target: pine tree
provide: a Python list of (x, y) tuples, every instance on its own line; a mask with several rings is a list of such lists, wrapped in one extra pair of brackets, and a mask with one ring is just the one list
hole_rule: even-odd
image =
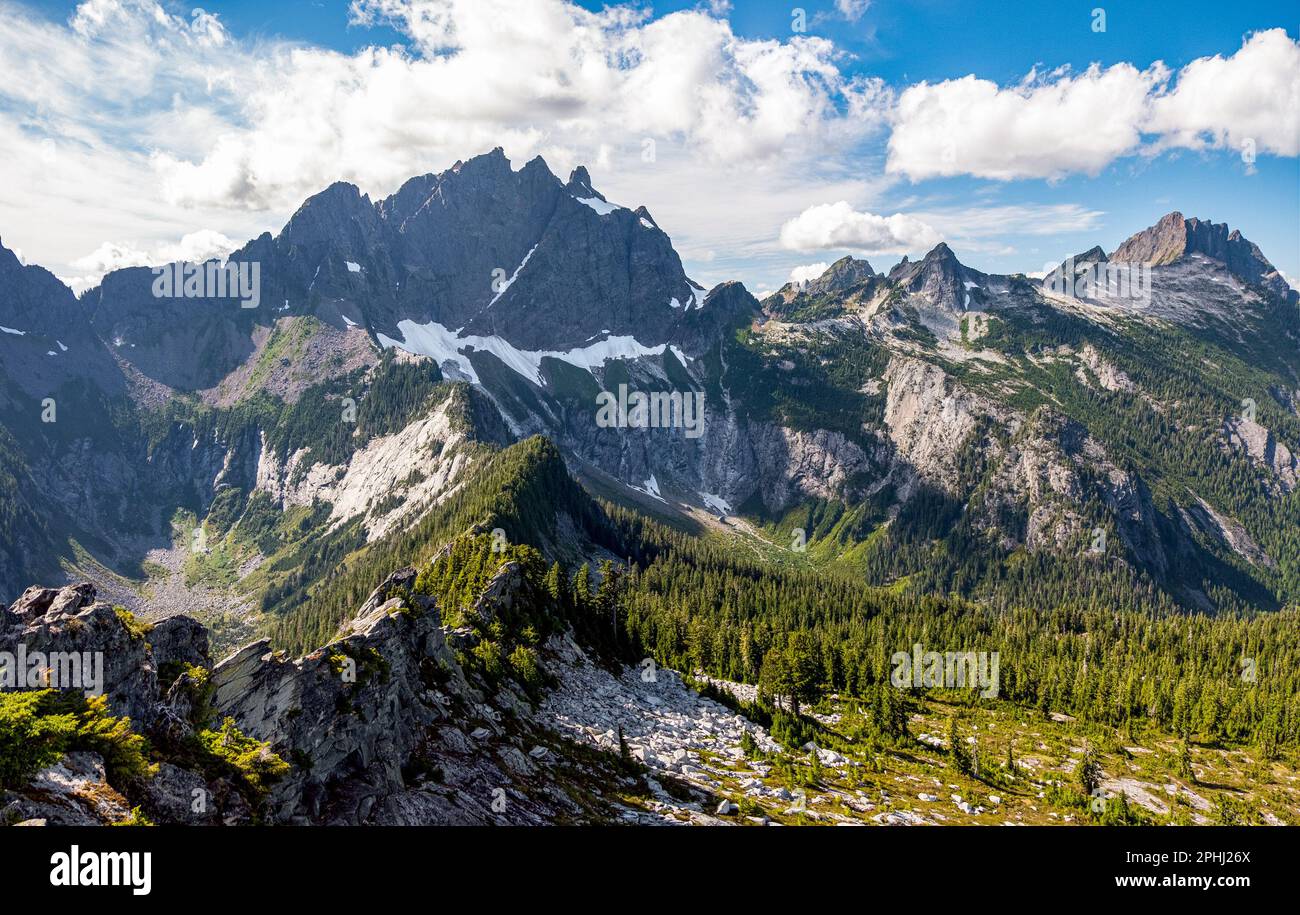
[(564, 574), (559, 562), (555, 560), (548, 571), (544, 584), (546, 592), (558, 603), (563, 604), (562, 597), (562, 582), (564, 579)]
[(793, 634), (788, 642), (786, 667), (793, 712), (798, 716), (801, 703), (811, 704), (820, 698), (820, 667), (813, 652), (814, 643), (807, 632), (801, 631)]
[(955, 715), (950, 717), (948, 733), (948, 752), (950, 760), (955, 770), (960, 774), (968, 776), (972, 774), (971, 760), (959, 732), (957, 719)]
[(1085, 742), (1083, 753), (1076, 770), (1078, 784), (1083, 794), (1090, 796), (1100, 788), (1103, 775), (1097, 755), (1090, 742)]
[(1196, 779), (1192, 761), (1192, 757), (1188, 741), (1185, 739), (1180, 742), (1177, 761), (1177, 770), (1180, 777), (1192, 784), (1196, 784)]
[(573, 582), (573, 595), (576, 608), (583, 613), (589, 613), (593, 610), (590, 578), (590, 566), (584, 562), (578, 569)]

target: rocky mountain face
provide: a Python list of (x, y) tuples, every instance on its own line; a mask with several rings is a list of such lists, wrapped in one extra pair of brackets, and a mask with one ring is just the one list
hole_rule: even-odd
[(1280, 298), (1295, 303), (1297, 294), (1264, 256), (1258, 247), (1243, 236), (1239, 230), (1230, 230), (1228, 226), (1194, 218), (1185, 218), (1180, 212), (1173, 212), (1163, 217), (1156, 225), (1132, 236), (1120, 245), (1109, 257), (1114, 261), (1166, 266), (1193, 255), (1199, 254), (1224, 264), (1231, 273), (1246, 283), (1261, 286)]
[(44, 268), (36, 265), (24, 265), (13, 252), (0, 244), (0, 335), (3, 341), (4, 372), (0, 380), (0, 406), (22, 396), (44, 398), (72, 380), (85, 379), (102, 390), (118, 394), (124, 387), (121, 374), (107, 350), (91, 329), (86, 311), (70, 289)]
[(277, 236), (265, 234), (231, 255), (229, 263), (258, 266), (258, 304), (251, 308), (235, 296), (190, 295), (159, 298), (152, 293), (154, 275), (146, 268), (115, 271), (82, 298), (98, 335), (144, 375), (175, 389), (190, 390), (212, 387), (250, 356), (254, 331), (281, 316), (314, 315), (335, 328), (351, 323), (400, 342), (407, 338), (403, 328), (433, 325), (462, 338), (493, 337), (529, 351), (566, 351), (610, 337), (634, 336), (645, 345), (662, 344), (702, 306), (704, 290), (689, 281), (669, 240), (644, 208), (630, 209), (605, 201), (582, 168), (563, 184), (538, 157), (515, 172), (499, 148), (442, 172), (411, 179), (389, 198), (373, 202), (353, 185), (339, 182), (304, 202)]
[[(483, 825), (626, 822), (718, 822), (703, 812), (708, 793), (682, 784), (671, 798), (656, 779), (653, 813), (640, 812), (591, 791), (592, 785), (634, 786), (610, 729), (639, 721), (630, 696), (623, 706), (574, 701), (573, 691), (611, 693), (614, 680), (567, 634), (551, 639), (542, 654), (559, 690), (539, 693), (512, 679), (495, 683), (461, 661), (478, 640), (472, 629), (445, 626), (437, 602), (414, 591), (416, 571), (403, 568), (381, 583), (332, 642), (300, 658), (289, 658), (256, 640), (214, 665), (205, 628), (187, 616), (172, 616), (144, 626), (97, 598), (89, 583), (57, 589), (30, 588), (9, 608), (0, 608), (0, 651), (16, 651), (19, 644), (52, 660), (61, 653), (103, 658), (100, 684), (111, 715), (130, 720), (114, 726), (111, 739), (90, 740), (0, 795), (0, 822), (30, 825), (101, 825), (141, 818), (160, 825), (270, 824)], [(506, 563), (474, 602), (470, 612), (487, 617), (539, 600), (515, 563)], [(763, 746), (774, 746), (764, 730), (683, 689), (691, 698), (673, 707), (700, 722), (709, 741), (725, 726), (734, 741), (748, 729)], [(652, 756), (658, 734), (650, 730), (633, 736), (636, 757), (673, 770), (699, 758), (680, 749), (677, 758)], [(157, 753), (151, 768), (126, 772), (120, 759), (133, 734), (148, 738)]]
[[(154, 296), (151, 270), (117, 270), (79, 300), (47, 273), (0, 250), (0, 272), (16, 292), (0, 303), (3, 425), (13, 439), (7, 478), (28, 481), (40, 498), (10, 498), (111, 568), (138, 572), (173, 547), (177, 512), (217, 539), (260, 524), (257, 549), (240, 547), (234, 580), (256, 580), (261, 593), (311, 575), (277, 552), (309, 530), (339, 549), (400, 534), (456, 493), (488, 453), (530, 433), (553, 437), (578, 475), (601, 493), (671, 517), (745, 515), (753, 533), (781, 541), (808, 506), (834, 506), (843, 556), (874, 535), (903, 537), (939, 503), (942, 523), (924, 530), (956, 554), (979, 553), (986, 570), (1017, 555), (1077, 557), (1104, 533), (1124, 564), (1189, 606), (1207, 606), (1206, 582), (1188, 569), (1229, 567), (1253, 583), (1233, 591), (1247, 605), (1269, 604), (1300, 586), (1286, 533), (1291, 505), (1265, 507), (1227, 481), (1234, 473), (1284, 497), (1294, 491), (1300, 335), (1295, 296), (1255, 246), (1228, 227), (1170, 214), (1108, 255), (1097, 247), (1074, 258), (1075, 271), (1133, 262), (1153, 265), (1147, 295), (1054, 289), (1021, 276), (992, 276), (966, 267), (946, 244), (879, 274), (864, 259), (840, 258), (819, 277), (758, 302), (737, 282), (705, 292), (687, 278), (668, 237), (647, 210), (609, 202), (581, 167), (564, 183), (538, 158), (515, 171), (499, 150), (412, 180), (379, 202), (340, 182), (306, 201), (278, 234), (255, 238), (228, 261), (260, 268), (257, 308), (230, 296)], [(0, 564), (11, 594), (30, 580), (31, 545)], [(205, 574), (230, 588), (231, 571), (186, 559), (188, 581)], [(627, 396), (658, 397), (653, 415), (634, 422)], [(57, 391), (59, 423), (39, 422), (42, 399)]]

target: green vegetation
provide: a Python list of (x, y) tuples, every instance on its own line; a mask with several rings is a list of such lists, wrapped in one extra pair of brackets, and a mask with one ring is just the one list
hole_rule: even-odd
[(0, 692), (0, 787), (16, 787), (41, 768), (53, 764), (66, 752), (87, 751), (98, 753), (104, 760), (110, 782), (120, 784), (125, 780), (147, 776), (152, 768), (147, 759), (148, 745), (146, 739), (130, 731), (130, 720), (109, 715), (106, 696), (83, 697), (75, 692), (40, 691)]
[(262, 798), (274, 783), (290, 771), (290, 765), (270, 751), (266, 743), (246, 736), (239, 731), (232, 718), (227, 717), (218, 729), (203, 729), (196, 734), (196, 741), (201, 753), (198, 761), (209, 777), (220, 776), (232, 778), (241, 788), (245, 794), (255, 800)]
[(266, 608), (280, 614), (271, 632), (274, 643), (299, 654), (330, 641), (342, 622), (350, 618), (378, 583), (394, 570), (408, 565), (421, 569), (447, 541), (473, 528), (504, 531), (507, 544), (527, 545), (546, 553), (560, 553), (567, 549), (557, 525), (557, 515), (567, 514), (579, 530), (598, 530), (599, 510), (569, 475), (556, 447), (545, 438), (535, 437), (497, 452), (482, 451), (483, 464), (466, 484), (408, 528), (368, 545), (355, 544), (335, 549), (316, 547), (323, 563), (318, 576), (311, 567), (288, 577), (292, 590), (275, 590), (267, 597)]
[(620, 580), (618, 619), (628, 641), (666, 666), (744, 682), (771, 683), (769, 692), (790, 695), (804, 703), (825, 690), (866, 698), (889, 681), (893, 654), (921, 643), (926, 650), (999, 652), (1001, 698), (1030, 707), (1063, 712), (1110, 727), (1157, 728), (1210, 741), (1254, 745), (1268, 757), (1300, 741), (1300, 608), (1243, 618), (1125, 610), (1094, 594), (1086, 601), (999, 608), (960, 599), (865, 588), (851, 576), (770, 566), (611, 507), (609, 511), (634, 565)]

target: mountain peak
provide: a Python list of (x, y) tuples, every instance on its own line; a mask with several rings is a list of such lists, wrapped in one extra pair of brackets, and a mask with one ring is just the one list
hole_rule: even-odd
[(1238, 228), (1230, 231), (1227, 223), (1215, 223), (1197, 218), (1185, 218), (1181, 212), (1174, 211), (1165, 215), (1154, 225), (1128, 238), (1109, 256), (1112, 261), (1166, 266), (1178, 262), (1191, 255), (1200, 255), (1223, 263), (1230, 272), (1246, 283), (1259, 285), (1288, 301), (1296, 295), (1280, 274), (1264, 256), (1258, 247), (1243, 236)]
[(810, 286), (821, 292), (829, 292), (843, 290), (860, 284), (877, 275), (867, 260), (845, 256), (831, 264)]
[(855, 258), (850, 255), (846, 255), (831, 264), (823, 274), (840, 275), (851, 272), (870, 276), (876, 274), (866, 259)]
[(572, 171), (565, 189), (572, 196), (584, 199), (596, 199), (607, 202), (605, 197), (593, 188), (589, 172), (585, 166), (578, 166)]
[(450, 167), (449, 172), (459, 172), (468, 167), (489, 164), (503, 164), (510, 165), (502, 147), (498, 146), (485, 153), (473, 156), (466, 160), (458, 160)]

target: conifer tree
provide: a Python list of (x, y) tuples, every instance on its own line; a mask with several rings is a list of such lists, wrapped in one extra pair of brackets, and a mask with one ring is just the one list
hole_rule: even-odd
[(1077, 766), (1076, 772), (1078, 785), (1083, 794), (1090, 796), (1100, 788), (1103, 775), (1097, 755), (1090, 741), (1085, 743), (1082, 756)]

